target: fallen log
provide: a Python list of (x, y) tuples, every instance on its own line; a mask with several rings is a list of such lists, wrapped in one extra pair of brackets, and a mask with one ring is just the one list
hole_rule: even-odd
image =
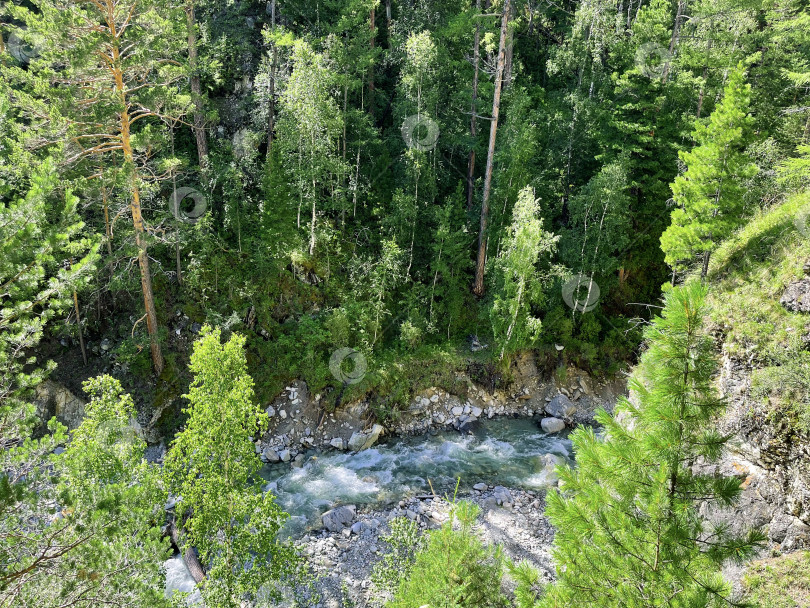
[[(200, 562), (195, 547), (189, 546), (183, 554), (183, 559), (185, 564), (196, 583), (201, 583), (205, 578), (205, 570)], [(172, 516), (169, 530), (172, 542), (180, 551), (182, 546), (179, 540), (179, 535), (176, 524), (176, 520)]]

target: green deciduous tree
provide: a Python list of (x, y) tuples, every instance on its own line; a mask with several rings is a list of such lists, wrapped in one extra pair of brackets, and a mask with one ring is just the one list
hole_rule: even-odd
[(132, 398), (124, 392), (118, 380), (106, 375), (84, 382), (84, 389), (91, 397), (81, 424), (71, 435), (66, 451), (56, 462), (59, 479), (57, 499), (62, 513), (50, 527), (64, 527), (68, 530), (67, 544), (74, 547), (56, 563), (45, 569), (31, 587), (35, 606), (80, 606), (121, 605), (159, 608), (169, 604), (164, 595), (160, 566), (170, 554), (169, 542), (160, 531), (165, 522), (164, 506), (166, 499), (157, 467), (146, 462), (144, 457), (146, 445), (134, 421), (135, 410)]
[(280, 96), (280, 114), (278, 124), (278, 145), (289, 160), (285, 162), (291, 179), (298, 191), (299, 199), (297, 225), (301, 227), (301, 213), (305, 203), (311, 208), (308, 251), (311, 256), (315, 253), (317, 217), (319, 206), (323, 212), (324, 201), (342, 195), (338, 189), (339, 177), (344, 174), (341, 158), (337, 156), (337, 142), (342, 130), (342, 117), (335, 101), (331, 94), (335, 76), (328, 67), (326, 58), (303, 40), (296, 40), (292, 47), (292, 70), (285, 89)]
[(636, 399), (621, 399), (613, 416), (601, 410), (596, 417), (605, 430), (603, 439), (591, 428), (580, 427), (572, 435), (577, 461), (576, 469), (561, 467), (560, 490), (548, 493), (547, 514), (557, 530), (554, 547), (558, 578), (541, 601), (540, 606), (648, 607), (653, 606), (705, 607), (727, 605), (731, 590), (719, 571), (726, 561), (749, 558), (765, 538), (756, 531), (736, 537), (725, 524), (709, 525), (698, 513), (699, 500), (725, 506), (732, 505), (741, 492), (741, 480), (698, 470), (695, 465), (716, 462), (728, 438), (717, 431), (713, 421), (724, 410), (724, 402), (714, 392), (712, 381), (716, 368), (712, 340), (703, 330), (705, 288), (694, 282), (666, 293), (664, 311), (646, 330), (647, 348), (630, 384)]
[(711, 115), (707, 124), (697, 123), (694, 134), (696, 147), (688, 152), (679, 154), (686, 167), (685, 172), (677, 177), (672, 185), (673, 198), (676, 206), (672, 213), (672, 225), (661, 235), (661, 246), (666, 256), (666, 262), (675, 269), (682, 269), (698, 255), (703, 255), (702, 277), (706, 277), (710, 255), (718, 242), (741, 224), (743, 215), (744, 180), (753, 176), (758, 170), (745, 153), (745, 147), (750, 140), (752, 119), (748, 112), (751, 86), (745, 82), (743, 68), (740, 64), (730, 75), (722, 101)]
[(517, 349), (530, 346), (539, 336), (541, 321), (532, 314), (532, 306), (540, 303), (543, 298), (543, 290), (557, 271), (548, 264), (547, 258), (556, 251), (556, 245), (559, 238), (544, 230), (542, 220), (539, 216), (539, 207), (533, 189), (526, 187), (520, 193), (513, 211), (513, 221), (502, 243), (499, 255), (492, 263), (495, 287), (490, 317), (494, 335), (499, 346), (501, 359), (507, 351), (512, 352)]
[(189, 391), (188, 421), (173, 443), (166, 457), (164, 470), (170, 491), (181, 498), (176, 508), (177, 516), (185, 533), (183, 545), (196, 547), (208, 573), (201, 587), (208, 608), (237, 608), (245, 595), (254, 598), (261, 588), (271, 597), (275, 594), (274, 582), (290, 573), (295, 564), (294, 551), (278, 541), (278, 532), (287, 516), (276, 504), (271, 493), (262, 493), (256, 476), (261, 464), (253, 446), (253, 437), (267, 427), (267, 417), (255, 404), (253, 382), (247, 371), (244, 349), (245, 339), (235, 334), (223, 345), (220, 331), (206, 327), (191, 356), (190, 369), (194, 375)]

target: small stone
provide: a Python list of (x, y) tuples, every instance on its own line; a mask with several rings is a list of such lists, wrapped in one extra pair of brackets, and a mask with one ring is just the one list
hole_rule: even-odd
[(267, 462), (272, 463), (278, 463), (281, 459), (278, 453), (272, 447), (266, 447), (262, 453)]
[(485, 483), (478, 483), (473, 486), (474, 491), (475, 490), (480, 491), (486, 491), (488, 489), (488, 485)]
[(286, 419), (287, 417), (287, 412), (284, 410), (279, 410), (279, 415), (281, 418), (282, 419)]
[(285, 449), (278, 453), (280, 459), (284, 462), (288, 462), (290, 461), (292, 456), (290, 450), (286, 449)]
[(266, 415), (267, 413), (268, 417), (272, 417), (275, 416), (276, 410), (271, 406), (269, 406), (266, 410)]
[(451, 411), (454, 416), (459, 416), (463, 414), (464, 412), (464, 408), (460, 406), (454, 406)]
[(430, 402), (434, 403), (438, 402), (439, 398), (439, 396), (435, 394), (430, 398)]
[(470, 412), (474, 417), (479, 418), (482, 414), (482, 409), (479, 407), (474, 406), (470, 408)]
[(332, 439), (329, 443), (331, 446), (337, 449), (343, 450), (344, 448), (344, 441), (341, 437), (336, 437)]

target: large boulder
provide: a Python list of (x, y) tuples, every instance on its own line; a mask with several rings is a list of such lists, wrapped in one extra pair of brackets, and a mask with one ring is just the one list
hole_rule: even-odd
[(378, 440), (384, 431), (384, 427), (376, 423), (368, 432), (357, 432), (353, 433), (348, 442), (348, 449), (352, 451), (361, 451), (372, 447)]
[(548, 417), (541, 420), (541, 427), (544, 432), (549, 434), (558, 432), (562, 431), (565, 427), (565, 422), (558, 418), (552, 417)]
[(73, 394), (63, 385), (51, 380), (46, 380), (36, 387), (34, 400), (37, 407), (37, 412), (43, 423), (55, 416), (59, 422), (67, 426), (70, 431), (78, 428), (84, 418), (85, 402)]
[(557, 394), (545, 407), (546, 413), (553, 417), (562, 419), (571, 418), (577, 409), (568, 397), (562, 394)]
[(341, 506), (326, 512), (322, 515), (322, 524), (327, 530), (334, 533), (339, 532), (345, 527), (352, 523), (356, 516), (356, 505), (349, 505), (347, 506)]

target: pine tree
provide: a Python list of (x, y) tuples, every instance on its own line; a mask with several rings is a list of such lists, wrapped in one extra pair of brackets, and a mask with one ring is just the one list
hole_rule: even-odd
[[(99, 164), (120, 169), (132, 222), (146, 324), (154, 370), (159, 374), (164, 364), (160, 343), (157, 311), (152, 284), (149, 253), (150, 231), (143, 214), (142, 196), (148, 176), (155, 173), (145, 165), (154, 152), (148, 142), (139, 143), (141, 126), (171, 116), (176, 122), (191, 103), (190, 97), (178, 93), (175, 85), (185, 74), (182, 65), (174, 59), (183, 45), (182, 37), (173, 35), (177, 23), (187, 23), (179, 6), (160, 0), (101, 0), (97, 2), (74, 2), (67, 0), (37, 0), (35, 10), (17, 6), (15, 13), (42, 42), (39, 56), (25, 73), (13, 74), (26, 84), (18, 88), (17, 101), (25, 120), (31, 123), (30, 138), (41, 146), (44, 141), (63, 146), (66, 161), (93, 176)], [(89, 158), (93, 161), (92, 169), (85, 166)]]
[(724, 402), (714, 392), (712, 382), (716, 367), (711, 338), (703, 331), (702, 320), (705, 313), (705, 288), (697, 282), (667, 292), (663, 312), (646, 330), (647, 349), (630, 383), (637, 400), (621, 399), (613, 416), (602, 410), (595, 417), (604, 428), (604, 438), (598, 437), (593, 428), (580, 427), (571, 435), (577, 459), (577, 468), (561, 467), (560, 490), (548, 493), (547, 514), (557, 531), (553, 548), (558, 578), (540, 602), (540, 606), (648, 607), (652, 606), (689, 607), (725, 606), (732, 590), (719, 572), (726, 560), (741, 561), (751, 556), (765, 538), (755, 530), (744, 536), (734, 536), (724, 524), (710, 525), (698, 513), (698, 501), (707, 501), (724, 506), (732, 505), (741, 492), (741, 480), (695, 471), (694, 465), (717, 461), (728, 438), (718, 432), (712, 422), (724, 410)]
[(194, 377), (188, 393), (189, 405), (186, 411), (189, 417), (184, 429), (177, 435), (165, 459), (165, 476), (170, 491), (181, 498), (176, 508), (177, 518), (185, 534), (182, 538), (184, 548), (195, 547), (207, 571), (201, 589), (208, 608), (237, 608), (245, 595), (254, 597), (261, 591), (271, 597), (276, 595), (275, 582), (292, 571), (296, 564), (293, 550), (278, 541), (278, 533), (287, 515), (277, 506), (271, 493), (263, 493), (255, 481), (261, 464), (254, 448), (253, 437), (265, 429), (268, 417), (255, 404), (253, 382), (247, 371), (243, 337), (234, 334), (225, 344), (221, 344), (221, 331), (205, 327), (199, 340), (195, 343), (190, 365)]
[(672, 211), (672, 225), (661, 235), (661, 246), (666, 256), (666, 262), (676, 269), (683, 269), (699, 254), (703, 255), (702, 277), (706, 276), (711, 253), (720, 241), (741, 224), (743, 215), (744, 180), (756, 174), (757, 169), (744, 152), (751, 135), (750, 130), (753, 120), (748, 112), (751, 86), (744, 81), (744, 72), (741, 64), (730, 74), (722, 101), (711, 115), (707, 125), (697, 123), (694, 136), (697, 146), (691, 151), (679, 154), (687, 170), (677, 177), (671, 187), (676, 208)]

